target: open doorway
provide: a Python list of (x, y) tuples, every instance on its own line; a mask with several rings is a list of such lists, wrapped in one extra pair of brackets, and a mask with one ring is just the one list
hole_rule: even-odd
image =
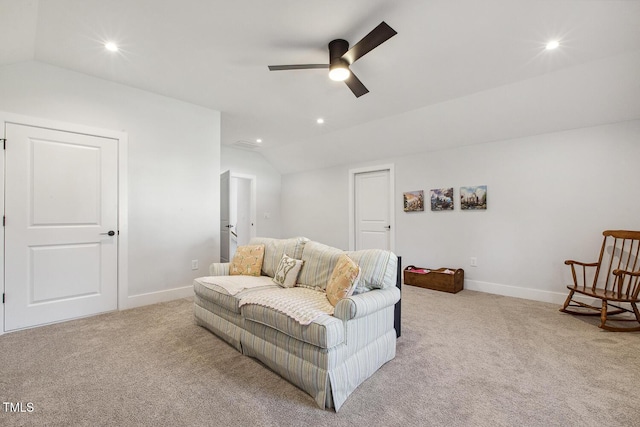
[(246, 245), (255, 236), (256, 204), (256, 177), (254, 176), (234, 173), (226, 170), (221, 176), (221, 235), (220, 252), (221, 262), (229, 262), (233, 257), (238, 246)]
[(234, 176), (232, 173), (230, 184), (230, 220), (234, 227), (230, 229), (231, 236), (230, 239), (230, 260), (238, 247), (248, 244), (251, 238), (252, 225), (251, 210), (251, 189), (253, 180), (249, 178)]

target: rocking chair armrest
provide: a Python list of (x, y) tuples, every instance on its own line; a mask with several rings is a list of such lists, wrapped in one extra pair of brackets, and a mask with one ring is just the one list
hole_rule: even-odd
[(594, 263), (585, 263), (573, 260), (565, 260), (564, 263), (566, 265), (572, 265), (574, 264), (586, 267), (596, 267), (600, 264), (596, 262)]
[(640, 276), (640, 270), (636, 271), (629, 271), (618, 269), (613, 270), (613, 272), (615, 276), (621, 277), (625, 275), (627, 275), (635, 277)]

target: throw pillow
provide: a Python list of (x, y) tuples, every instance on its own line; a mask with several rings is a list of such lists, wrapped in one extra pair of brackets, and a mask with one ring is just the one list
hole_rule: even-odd
[(229, 268), (229, 275), (239, 275), (260, 276), (264, 255), (264, 245), (247, 245), (238, 247)]
[(280, 261), (273, 278), (274, 283), (286, 288), (290, 288), (296, 286), (297, 278), (303, 264), (303, 261), (292, 258), (284, 254)]
[(337, 304), (339, 300), (352, 295), (358, 280), (360, 273), (360, 269), (358, 265), (346, 255), (341, 255), (332, 273), (326, 288), (326, 294), (329, 301), (334, 307)]

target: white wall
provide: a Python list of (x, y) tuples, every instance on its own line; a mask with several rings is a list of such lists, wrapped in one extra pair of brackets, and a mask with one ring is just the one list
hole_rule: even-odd
[[(281, 177), (280, 173), (270, 165), (260, 153), (222, 145), (221, 152), (220, 171), (230, 170), (234, 173), (256, 176), (256, 236), (263, 237), (273, 237), (277, 238), (290, 236), (281, 236), (281, 224), (282, 220), (280, 207)], [(265, 213), (269, 217), (265, 219)]]
[(348, 167), (344, 166), (284, 175), (282, 177), (282, 188), (283, 236), (303, 236), (316, 241), (345, 250), (349, 250), (348, 219)]
[[(566, 297), (564, 285), (569, 278), (569, 272), (562, 262), (569, 258), (595, 262), (601, 239), (601, 232), (606, 229), (640, 229), (640, 198), (636, 195), (640, 172), (637, 162), (640, 157), (640, 120), (469, 146), (385, 160), (378, 163), (394, 163), (396, 174), (396, 252), (403, 257), (403, 264), (427, 267), (459, 267), (465, 270), (465, 288), (559, 303)], [(366, 165), (359, 164), (282, 176), (283, 235), (301, 234), (334, 246), (348, 247), (348, 169)], [(454, 211), (438, 212), (404, 213), (402, 207), (402, 192), (423, 189), (426, 195), (431, 188), (454, 187), (457, 199), (460, 185), (488, 185), (488, 209), (484, 211), (461, 211), (457, 200)], [(469, 267), (471, 256), (478, 258), (478, 267)]]
[[(26, 62), (0, 67), (0, 111), (126, 132), (128, 136), (128, 213), (129, 237), (128, 281), (129, 307), (190, 293), (192, 278), (205, 274), (208, 265), (219, 258), (219, 206), (220, 113), (190, 104), (36, 62)], [(191, 271), (191, 259), (199, 259), (200, 271)]]

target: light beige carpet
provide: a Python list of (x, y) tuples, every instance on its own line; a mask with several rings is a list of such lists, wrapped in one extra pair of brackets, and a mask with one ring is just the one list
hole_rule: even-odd
[(555, 305), (468, 291), (453, 295), (404, 285), (403, 292), (403, 335), (398, 341), (397, 356), (354, 392), (338, 413), (319, 409), (310, 397), (257, 362), (242, 355), (193, 322), (191, 300), (185, 299), (0, 336), (0, 400), (33, 404), (33, 412), (5, 412), (7, 405), (0, 406), (0, 426), (11, 426), (347, 426), (640, 426), (640, 333), (609, 333), (596, 328), (597, 321), (560, 313)]

